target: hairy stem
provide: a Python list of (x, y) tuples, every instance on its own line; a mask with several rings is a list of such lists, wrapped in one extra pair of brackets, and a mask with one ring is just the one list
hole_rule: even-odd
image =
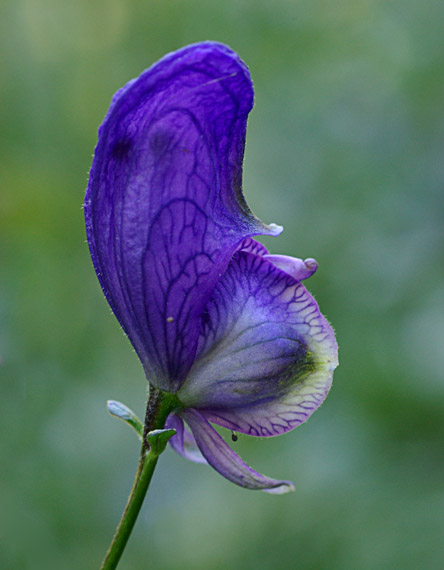
[(142, 447), (137, 470), (131, 491), (122, 516), (100, 570), (112, 570), (116, 568), (133, 529), (142, 505), (158, 460), (158, 454), (151, 449), (147, 437), (149, 432), (164, 427), (168, 415), (174, 407), (174, 398), (150, 385), (150, 389), (146, 412)]

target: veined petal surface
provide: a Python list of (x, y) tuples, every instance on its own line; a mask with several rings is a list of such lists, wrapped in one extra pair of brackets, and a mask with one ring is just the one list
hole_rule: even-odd
[(273, 436), (289, 431), (307, 419), (323, 401), (330, 387), (332, 374), (337, 364), (337, 347), (333, 331), (321, 313), (315, 301), (304, 286), (263, 257), (240, 251), (235, 254), (226, 272), (219, 282), (205, 313), (196, 361), (178, 395), (184, 406), (197, 409), (210, 421), (233, 430), (256, 436)]
[(253, 89), (248, 69), (234, 52), (222, 44), (205, 42), (190, 46), (168, 55), (116, 93), (104, 122), (101, 126), (85, 200), (85, 213), (88, 241), (94, 265), (107, 300), (136, 350), (152, 383), (162, 389), (173, 392), (178, 389), (193, 363), (199, 332), (200, 316), (237, 246), (246, 237), (259, 234), (278, 235), (279, 227), (263, 225), (249, 210), (241, 192), (241, 178), (247, 116), (253, 105)]
[(246, 238), (240, 243), (238, 247), (238, 251), (242, 251), (255, 254), (260, 256), (264, 256), (269, 253), (266, 247), (252, 238)]
[(289, 481), (278, 480), (270, 478), (255, 471), (248, 466), (226, 443), (223, 439), (208, 422), (201, 413), (195, 410), (184, 410), (182, 414), (192, 431), (198, 445), (203, 455), (211, 466), (222, 475), (229, 480), (238, 485), (247, 488), (257, 490), (262, 490), (270, 493), (281, 494), (294, 490), (293, 484)]
[(318, 267), (318, 264), (316, 260), (312, 258), (303, 259), (282, 255), (270, 254), (265, 246), (252, 238), (245, 238), (239, 245), (237, 251), (242, 251), (265, 257), (269, 261), (274, 265), (287, 273), (296, 280), (301, 281), (307, 279), (315, 273)]

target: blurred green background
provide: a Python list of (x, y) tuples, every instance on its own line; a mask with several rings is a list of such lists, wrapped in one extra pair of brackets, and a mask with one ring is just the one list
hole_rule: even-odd
[(98, 568), (113, 533), (134, 475), (139, 449), (132, 432), (105, 412), (106, 399), (120, 399), (143, 415), (146, 385), (140, 365), (103, 298), (89, 258), (81, 207), (96, 135), (114, 91), (166, 53), (196, 40), (215, 39), (231, 45), (249, 65), (256, 87), (256, 106), (250, 117), (243, 187), (250, 206), (264, 221), (284, 224), (285, 234), (266, 243), (275, 252), (318, 259), (321, 269), (307, 284), (338, 333), (341, 362), (330, 397), (309, 422), (287, 436), (270, 440), (239, 439), (235, 448), (252, 466), (271, 476), (294, 480), (297, 492), (279, 497), (238, 489), (207, 467), (190, 464), (169, 450), (162, 456), (142, 513), (121, 564), (122, 570), (393, 569), (442, 569), (444, 565), (444, 268), (443, 193), (444, 171), (444, 3), (440, 0), (297, 0), (153, 1), (125, 0), (5, 0), (0, 9), (1, 52), (0, 107), (1, 140), (0, 243), (1, 314), (0, 421), (0, 567), (5, 570)]

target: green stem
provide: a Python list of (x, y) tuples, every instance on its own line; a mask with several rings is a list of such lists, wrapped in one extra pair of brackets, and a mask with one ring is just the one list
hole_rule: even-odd
[(100, 570), (114, 570), (117, 566), (133, 529), (149, 486), (159, 455), (150, 448), (147, 436), (149, 432), (158, 429), (163, 429), (168, 415), (175, 406), (174, 397), (150, 386), (150, 391), (147, 406), (145, 421), (144, 434), (140, 458), (133, 485), (124, 511)]

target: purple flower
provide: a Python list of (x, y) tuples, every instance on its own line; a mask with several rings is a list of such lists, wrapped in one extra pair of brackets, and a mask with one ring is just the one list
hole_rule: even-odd
[(326, 397), (338, 359), (334, 332), (301, 282), (317, 269), (316, 261), (269, 254), (265, 247), (251, 238), (257, 234), (277, 236), (283, 229), (273, 224), (265, 225), (249, 210), (241, 191), (241, 179), (247, 117), (253, 105), (253, 87), (247, 67), (231, 49), (218, 43), (204, 42), (171, 53), (116, 93), (100, 130), (85, 200), (87, 237), (94, 266), (106, 298), (142, 362), (148, 380), (153, 386), (177, 396), (178, 408), (168, 417), (167, 426), (178, 430), (170, 442), (176, 451), (191, 460), (208, 463), (226, 478), (244, 487), (278, 493), (292, 489), (290, 482), (271, 479), (252, 470), (230, 448), (210, 423), (253, 436), (274, 436), (287, 432), (306, 420)]

